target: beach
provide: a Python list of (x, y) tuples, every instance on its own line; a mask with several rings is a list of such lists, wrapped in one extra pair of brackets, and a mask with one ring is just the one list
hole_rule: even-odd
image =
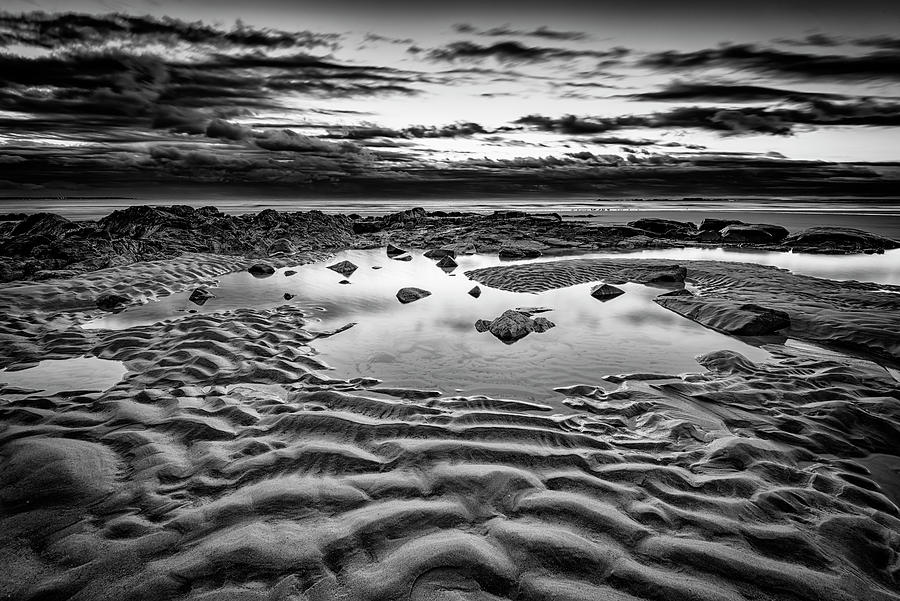
[(135, 207), (89, 222), (48, 215), (8, 219), (0, 236), (7, 282), (0, 284), (0, 505), (0, 599), (377, 600), (898, 599), (900, 533), (900, 281), (897, 240), (871, 229), (822, 229), (652, 219), (611, 222), (505, 210), (484, 214), (416, 209), (370, 216), (266, 211), (236, 217), (211, 209)]

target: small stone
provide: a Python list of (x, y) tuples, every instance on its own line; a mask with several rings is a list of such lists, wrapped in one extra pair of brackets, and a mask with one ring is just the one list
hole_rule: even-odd
[(353, 274), (351, 273), (356, 272), (357, 266), (349, 261), (345, 260), (327, 267), (329, 269), (347, 277)]
[(256, 277), (266, 277), (271, 275), (275, 272), (275, 268), (270, 265), (262, 263), (258, 263), (253, 265), (248, 268), (248, 272), (252, 275)]
[(283, 296), (284, 300), (290, 300), (296, 296), (296, 295), (288, 293), (284, 293)]
[(287, 270), (283, 273), (285, 277), (289, 277), (294, 275), (298, 272), (294, 270)]
[(450, 256), (446, 256), (437, 261), (437, 266), (443, 269), (453, 269), (458, 267), (458, 263)]
[(419, 288), (411, 287), (407, 287), (399, 290), (396, 295), (399, 301), (404, 304), (410, 303), (421, 299), (431, 295), (431, 292)]
[(401, 256), (392, 257), (394, 260), (407, 262), (412, 260), (412, 258), (410, 255), (406, 254)]
[(189, 301), (197, 305), (201, 306), (205, 304), (208, 300), (216, 297), (206, 289), (201, 287), (194, 290), (189, 297)]
[(471, 289), (468, 293), (470, 295), (475, 298), (479, 298), (482, 292), (479, 286), (476, 285), (476, 286)]
[(591, 296), (600, 300), (608, 300), (624, 294), (624, 291), (614, 286), (603, 283), (593, 286), (591, 289)]

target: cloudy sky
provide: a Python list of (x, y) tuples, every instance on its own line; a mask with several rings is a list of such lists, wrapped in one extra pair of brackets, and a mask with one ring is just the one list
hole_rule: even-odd
[(521, 0), (431, 2), (403, 0), (272, 0), (203, 2), (194, 0), (6, 0), (0, 23), (0, 194), (92, 193), (153, 188), (286, 190), (362, 194), (596, 193), (609, 195), (772, 194), (878, 195), (896, 193), (900, 143), (900, 2), (884, 0), (829, 1), (763, 0), (723, 8), (724, 2)]

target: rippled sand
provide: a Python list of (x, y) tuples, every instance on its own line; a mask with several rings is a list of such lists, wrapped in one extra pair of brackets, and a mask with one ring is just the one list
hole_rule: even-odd
[[(732, 350), (700, 356), (695, 374), (595, 374), (596, 383), (561, 387), (565, 410), (519, 399), (445, 395), (427, 390), (385, 388), (372, 378), (328, 379), (312, 349), (323, 332), (298, 308), (241, 309), (114, 331), (80, 329), (92, 315), (85, 301), (111, 286), (137, 300), (167, 294), (246, 265), (246, 260), (192, 256), (173, 262), (147, 263), (70, 280), (0, 290), (1, 366), (85, 355), (122, 362), (129, 371), (121, 383), (103, 392), (46, 395), (0, 390), (0, 594), (11, 599), (139, 600), (545, 600), (900, 599), (900, 514), (897, 482), (900, 465), (900, 385), (885, 368), (866, 359), (770, 344), (771, 361), (756, 364)], [(898, 359), (899, 296), (874, 285), (828, 282), (765, 267), (683, 262), (702, 298), (790, 307), (793, 337), (859, 349), (866, 344), (889, 363)], [(485, 285), (518, 290), (546, 289), (589, 281), (638, 281), (666, 264), (592, 260), (489, 268), (469, 275)]]

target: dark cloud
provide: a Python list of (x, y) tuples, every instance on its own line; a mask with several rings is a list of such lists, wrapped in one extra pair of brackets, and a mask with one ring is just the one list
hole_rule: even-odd
[(456, 32), (466, 34), (493, 37), (536, 37), (545, 39), (565, 41), (575, 41), (588, 39), (590, 37), (586, 32), (570, 31), (562, 31), (554, 30), (544, 26), (529, 30), (514, 29), (507, 26), (497, 27), (486, 29), (480, 29), (471, 24), (465, 23), (460, 23), (453, 26)]
[(296, 47), (334, 47), (339, 37), (335, 34), (314, 33), (309, 31), (293, 32), (255, 28), (239, 23), (228, 31), (199, 22), (188, 22), (168, 17), (135, 16), (120, 14), (95, 15), (76, 13), (49, 13), (37, 12), (17, 14), (0, 12), (0, 45), (20, 44), (49, 48), (78, 45), (97, 45), (115, 41), (127, 41), (130, 45), (171, 44), (180, 42), (193, 45), (203, 45), (219, 47), (252, 47), (272, 49)]
[(687, 100), (691, 101), (728, 102), (792, 101), (801, 102), (816, 98), (823, 99), (844, 99), (843, 95), (833, 94), (803, 92), (760, 86), (734, 84), (698, 83), (688, 83), (675, 81), (669, 84), (659, 91), (634, 94), (627, 96), (635, 100), (660, 101), (678, 101)]
[(684, 52), (674, 50), (650, 54), (641, 60), (641, 64), (660, 70), (674, 70), (719, 67), (741, 69), (807, 78), (861, 80), (875, 78), (900, 79), (900, 54), (889, 51), (879, 51), (860, 56), (852, 55), (799, 53), (759, 47), (751, 44), (728, 44), (712, 49)]
[(404, 138), (408, 139), (419, 138), (442, 138), (465, 137), (487, 132), (480, 124), (468, 122), (462, 122), (441, 126), (411, 126), (400, 129), (396, 129), (373, 126), (365, 126), (334, 129), (331, 136), (347, 138), (354, 140), (365, 140), (375, 138)]
[(541, 62), (551, 60), (565, 60), (583, 58), (605, 59), (614, 61), (626, 55), (629, 51), (624, 48), (613, 48), (607, 51), (580, 50), (552, 47), (529, 46), (516, 41), (505, 41), (486, 46), (466, 41), (458, 41), (439, 48), (435, 48), (426, 52), (429, 59), (442, 61), (473, 60), (492, 58), (502, 62)]
[(807, 101), (795, 108), (775, 108), (753, 107), (731, 108), (705, 107), (677, 107), (667, 111), (644, 115), (608, 117), (580, 117), (569, 115), (559, 118), (531, 115), (518, 119), (515, 123), (531, 126), (541, 130), (567, 134), (593, 134), (628, 128), (696, 128), (716, 131), (726, 135), (743, 134), (791, 135), (796, 125), (821, 126), (853, 125), (860, 126), (900, 126), (900, 103), (881, 102), (867, 99), (844, 102), (817, 99)]

